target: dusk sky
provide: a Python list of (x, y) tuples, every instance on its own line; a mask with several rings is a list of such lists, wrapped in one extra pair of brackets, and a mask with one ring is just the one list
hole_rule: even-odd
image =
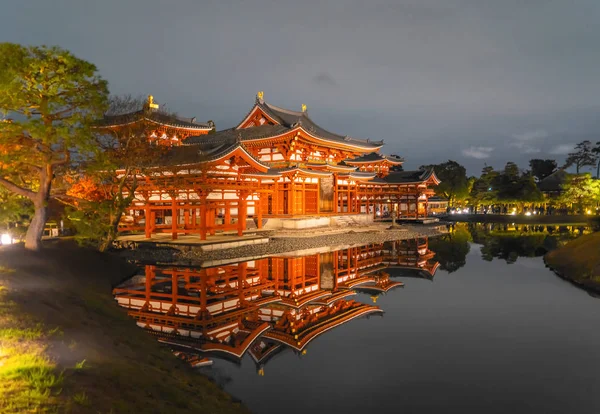
[(385, 152), (404, 156), (406, 169), (453, 159), (467, 166), (469, 174), (478, 174), (485, 163), (500, 168), (510, 159), (525, 168), (530, 158), (556, 158), (560, 165), (575, 143), (587, 139), (600, 142), (600, 0), (537, 0), (259, 1), (164, 1), (148, 0), (58, 1), (3, 0), (0, 9), (0, 41), (61, 46), (96, 64), (102, 77), (108, 80), (112, 94), (154, 95), (155, 100), (184, 116), (215, 120), (218, 130), (232, 127), (246, 115), (258, 90), (263, 90), (267, 102), (298, 111), (306, 103), (310, 116), (323, 127), (340, 134), (386, 141)]

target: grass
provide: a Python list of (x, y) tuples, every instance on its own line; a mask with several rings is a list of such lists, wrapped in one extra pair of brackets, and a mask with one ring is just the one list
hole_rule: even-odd
[(112, 412), (195, 413), (199, 412), (224, 413), (244, 413), (248, 411), (240, 404), (235, 402), (217, 386), (175, 356), (144, 331), (116, 304), (111, 292), (114, 285), (131, 275), (132, 269), (117, 258), (72, 246), (60, 245), (37, 253), (0, 251), (0, 413), (107, 413)]
[(545, 256), (545, 260), (548, 265), (564, 277), (592, 288), (600, 289), (600, 231), (592, 234), (586, 235), (571, 241), (559, 248), (550, 252)]
[(88, 406), (90, 403), (88, 397), (85, 392), (78, 393), (73, 396), (73, 401), (78, 404), (82, 406)]
[(38, 323), (31, 323), (31, 318), (19, 313), (14, 302), (8, 300), (7, 295), (8, 289), (4, 288), (0, 292), (0, 412), (13, 413), (54, 412), (58, 406), (56, 397), (59, 393), (64, 378), (57, 370), (56, 364), (46, 355), (46, 346), (43, 340), (45, 335), (42, 324)]

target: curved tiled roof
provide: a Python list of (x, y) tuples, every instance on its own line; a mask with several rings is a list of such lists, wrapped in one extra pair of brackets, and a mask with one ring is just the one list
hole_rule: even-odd
[(384, 178), (384, 181), (391, 184), (400, 183), (416, 183), (423, 182), (427, 180), (433, 176), (437, 180), (439, 181), (435, 175), (433, 168), (425, 170), (407, 171), (392, 172)]
[(350, 164), (353, 163), (367, 163), (380, 162), (386, 160), (393, 164), (400, 164), (404, 162), (403, 158), (396, 156), (384, 155), (374, 152), (367, 154), (351, 159), (344, 160), (345, 162)]
[(172, 146), (161, 158), (157, 164), (161, 166), (198, 164), (217, 160), (233, 152), (239, 148), (250, 158), (266, 170), (269, 168), (249, 152), (238, 142), (225, 142), (211, 148), (202, 150), (200, 146), (196, 145), (180, 146)]
[(261, 128), (264, 126), (259, 126), (247, 128), (239, 128), (248, 118), (248, 117), (257, 107), (270, 118), (281, 126), (291, 129), (300, 126), (309, 134), (321, 139), (328, 141), (346, 144), (375, 150), (383, 146), (383, 141), (372, 141), (368, 139), (362, 139), (354, 138), (333, 133), (318, 125), (309, 117), (307, 112), (295, 111), (290, 110), (266, 103), (263, 99), (257, 99), (255, 104), (240, 124), (235, 129), (240, 130), (257, 128)]
[(266, 113), (280, 122), (280, 124), (290, 127), (300, 125), (308, 132), (318, 137), (328, 140), (355, 145), (366, 147), (378, 148), (383, 145), (383, 141), (373, 141), (348, 137), (333, 133), (321, 127), (317, 124), (309, 117), (307, 112), (293, 111), (275, 106), (262, 101), (258, 101), (257, 106)]
[(200, 123), (195, 121), (195, 118), (185, 118), (174, 115), (167, 114), (163, 112), (151, 110), (144, 109), (126, 114), (110, 115), (106, 115), (96, 123), (98, 127), (106, 127), (121, 126), (137, 122), (141, 120), (146, 120), (152, 122), (177, 128), (204, 130), (210, 130), (214, 128), (213, 123)]
[(255, 127), (242, 129), (237, 129), (233, 128), (220, 131), (211, 134), (189, 137), (183, 141), (183, 145), (193, 145), (208, 142), (206, 141), (217, 142), (234, 142), (239, 140), (242, 141), (277, 136), (290, 131), (288, 127), (280, 125), (264, 125)]

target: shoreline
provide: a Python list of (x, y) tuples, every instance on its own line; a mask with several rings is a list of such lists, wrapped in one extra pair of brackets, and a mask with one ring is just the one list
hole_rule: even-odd
[(39, 252), (26, 251), (22, 246), (8, 246), (0, 248), (0, 351), (0, 412), (74, 412), (81, 413), (114, 412), (162, 412), (195, 413), (199, 412), (248, 413), (247, 409), (219, 386), (173, 354), (169, 347), (161, 344), (144, 330), (116, 303), (112, 293), (112, 288), (135, 274), (138, 268), (113, 255), (82, 248), (69, 241), (59, 240), (44, 243), (44, 249)]
[(558, 276), (563, 279), (570, 282), (578, 287), (596, 295), (600, 295), (600, 232), (585, 235), (569, 242), (559, 248), (547, 253), (543, 258), (545, 265)]
[(173, 244), (167, 247), (160, 247), (114, 250), (115, 254), (126, 260), (142, 264), (176, 264), (196, 266), (210, 266), (256, 259), (272, 255), (290, 254), (295, 252), (299, 254), (317, 249), (326, 249), (319, 252), (341, 249), (358, 245), (374, 244), (394, 240), (403, 240), (421, 237), (436, 237), (446, 234), (445, 225), (403, 225), (393, 230), (387, 228), (390, 226), (383, 226), (364, 228), (349, 228), (348, 231), (328, 234), (318, 235), (319, 229), (315, 229), (316, 235), (311, 237), (289, 234), (271, 237), (268, 243), (247, 245), (228, 249), (216, 250), (204, 252), (197, 248)]

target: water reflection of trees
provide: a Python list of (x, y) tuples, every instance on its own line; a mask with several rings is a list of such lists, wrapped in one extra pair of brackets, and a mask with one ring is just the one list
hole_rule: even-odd
[(465, 226), (459, 224), (451, 226), (448, 230), (448, 234), (442, 237), (429, 239), (429, 248), (436, 253), (435, 258), (440, 264), (440, 268), (450, 273), (455, 272), (466, 264), (466, 257), (470, 250), (471, 234)]
[(481, 250), (482, 258), (487, 261), (491, 261), (495, 258), (504, 260), (510, 264), (515, 263), (519, 257), (541, 257), (551, 250), (557, 248), (560, 244), (565, 242), (589, 231), (588, 227), (582, 226), (526, 225), (512, 224), (492, 224), (471, 223), (460, 225), (467, 227), (474, 243), (482, 245)]

